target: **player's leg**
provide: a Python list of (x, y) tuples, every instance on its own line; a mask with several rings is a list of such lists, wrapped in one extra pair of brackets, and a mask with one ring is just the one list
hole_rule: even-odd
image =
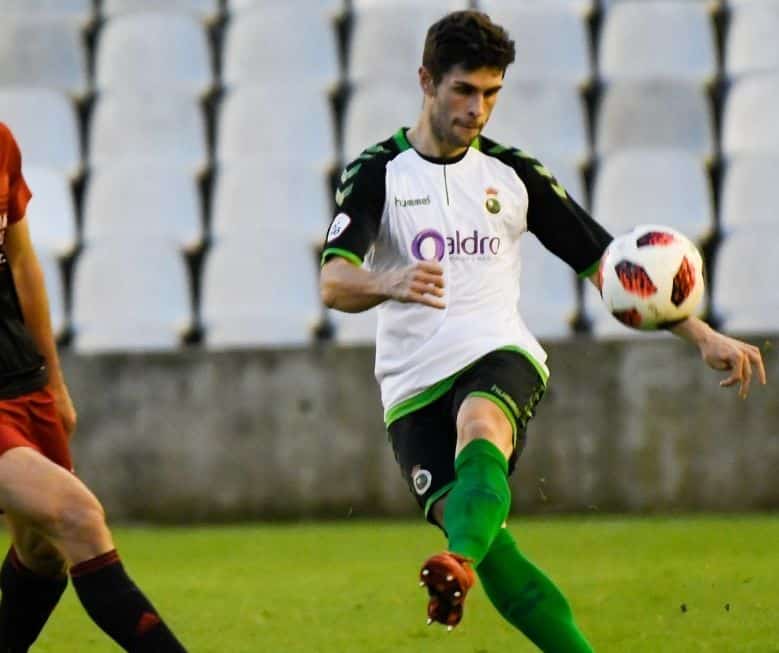
[(32, 448), (18, 446), (0, 455), (0, 505), (14, 521), (24, 523), (51, 542), (64, 556), (71, 565), (70, 574), (80, 601), (94, 622), (127, 651), (179, 652), (184, 650), (161, 619), (152, 605), (127, 575), (117, 554), (100, 503), (79, 479)]
[(0, 601), (0, 653), (25, 653), (35, 641), (67, 586), (67, 565), (59, 551), (32, 529), (15, 519), (6, 518), (13, 543), (0, 569), (0, 590), (2, 594)]

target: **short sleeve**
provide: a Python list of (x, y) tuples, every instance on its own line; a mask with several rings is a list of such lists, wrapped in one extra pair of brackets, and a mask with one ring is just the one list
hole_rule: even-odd
[(341, 174), (335, 196), (336, 213), (329, 226), (321, 259), (322, 265), (332, 257), (340, 256), (360, 266), (377, 237), (384, 208), (386, 192), (385, 187), (386, 159), (382, 157), (364, 155), (348, 165)]
[(613, 238), (606, 229), (593, 219), (567, 192), (551, 173), (537, 160), (517, 150), (517, 155), (521, 162), (521, 177), (527, 186), (529, 197), (529, 204), (527, 220), (529, 231), (536, 235), (544, 247), (571, 266), (580, 277), (586, 277), (594, 272), (606, 248)]
[[(2, 153), (0, 160), (4, 162), (4, 180), (3, 185), (7, 187), (8, 224), (13, 224), (22, 219), (25, 215), (28, 203), (32, 195), (22, 174), (21, 152), (16, 141), (8, 128), (3, 124), (0, 128), (0, 138), (2, 138)], [(0, 192), (7, 190), (0, 188)]]

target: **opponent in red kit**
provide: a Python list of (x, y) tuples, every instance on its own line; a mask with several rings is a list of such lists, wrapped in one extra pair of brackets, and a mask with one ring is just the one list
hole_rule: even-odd
[(4, 512), (13, 543), (0, 571), (0, 653), (25, 653), (35, 641), (67, 585), (68, 570), (79, 599), (94, 622), (127, 651), (164, 653), (185, 651), (141, 591), (126, 574), (115, 549), (100, 502), (73, 473), (68, 440), (76, 425), (76, 414), (62, 374), (51, 329), (48, 304), (42, 272), (32, 246), (25, 213), (31, 194), (21, 173), (21, 153), (8, 127), (0, 122), (0, 509)]

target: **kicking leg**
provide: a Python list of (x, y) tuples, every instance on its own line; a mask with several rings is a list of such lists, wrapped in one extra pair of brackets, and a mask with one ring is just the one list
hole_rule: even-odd
[(96, 498), (78, 478), (31, 448), (17, 447), (0, 455), (0, 506), (16, 521), (27, 523), (58, 549), (72, 566), (70, 572), (74, 587), (86, 611), (97, 625), (127, 651), (165, 653), (185, 650), (169, 630), (148, 600), (127, 575), (115, 550), (102, 507)]

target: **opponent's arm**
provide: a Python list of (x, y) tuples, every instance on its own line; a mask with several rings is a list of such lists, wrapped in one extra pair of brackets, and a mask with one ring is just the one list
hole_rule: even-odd
[(389, 299), (404, 302), (414, 302), (435, 308), (444, 308), (445, 304), (442, 299), (444, 292), (443, 267), (436, 261), (423, 261), (411, 266), (379, 273), (359, 267), (341, 257), (335, 257), (327, 261), (321, 269), (320, 278), (320, 289), (322, 300), (326, 306), (346, 312), (359, 312), (367, 310)]
[(31, 241), (27, 220), (24, 218), (8, 226), (5, 236), (5, 251), (13, 277), (25, 325), (32, 337), (38, 350), (45, 359), (49, 376), (49, 388), (54, 396), (61, 419), (66, 430), (69, 434), (74, 430), (76, 423), (76, 414), (63, 375), (52, 330), (48, 298), (46, 291), (43, 273)]

